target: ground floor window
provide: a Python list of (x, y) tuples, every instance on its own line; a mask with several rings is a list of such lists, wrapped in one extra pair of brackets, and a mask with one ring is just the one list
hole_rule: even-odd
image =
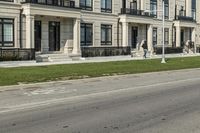
[(101, 25), (101, 45), (112, 45), (112, 25)]
[(169, 29), (167, 28), (165, 28), (164, 35), (164, 39), (165, 45), (168, 45), (169, 43)]
[(153, 47), (156, 47), (157, 43), (157, 28), (153, 28)]
[(9, 47), (14, 46), (14, 20), (12, 19), (8, 19), (0, 18), (0, 47)]
[(91, 46), (93, 42), (93, 25), (88, 23), (82, 23), (81, 26), (81, 46)]

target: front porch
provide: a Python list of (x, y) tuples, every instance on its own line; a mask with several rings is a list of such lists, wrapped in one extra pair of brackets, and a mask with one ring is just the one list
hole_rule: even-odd
[[(81, 56), (80, 47), (80, 10), (78, 9), (69, 9), (65, 7), (59, 7), (52, 9), (51, 6), (46, 5), (43, 7), (42, 5), (38, 4), (33, 4), (27, 3), (23, 5), (24, 11), (23, 11), (25, 22), (25, 30), (26, 34), (25, 39), (25, 43), (24, 47), (26, 48), (30, 48), (35, 49), (36, 53), (36, 55), (43, 54), (64, 54), (68, 56), (73, 55)], [(37, 11), (39, 10), (40, 12)]]
[(136, 56), (142, 56), (143, 54), (143, 50), (142, 46), (145, 45), (149, 46), (148, 47), (148, 50), (150, 54), (150, 56), (153, 52), (153, 22), (152, 18), (148, 17), (147, 18), (135, 17), (130, 17), (126, 15), (125, 16), (121, 16), (120, 20), (122, 28), (122, 46), (127, 46), (131, 47), (131, 50), (133, 54), (134, 52)]
[(174, 35), (175, 35), (173, 39), (174, 44), (175, 46), (173, 47), (182, 47), (184, 51), (182, 52), (189, 53), (196, 53), (196, 27), (195, 23), (190, 23), (186, 22), (176, 21), (174, 24), (175, 28), (174, 26)]

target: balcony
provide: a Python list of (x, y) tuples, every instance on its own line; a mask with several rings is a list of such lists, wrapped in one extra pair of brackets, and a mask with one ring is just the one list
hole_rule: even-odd
[[(189, 21), (193, 22), (197, 21), (195, 19), (195, 17), (189, 16), (186, 15), (186, 10), (180, 10), (179, 13), (180, 14), (175, 16), (175, 20), (185, 21)], [(193, 12), (191, 13), (195, 14), (197, 13)]]
[(121, 14), (126, 14), (140, 16), (153, 17), (155, 16), (151, 14), (151, 13), (143, 11), (145, 10), (140, 10), (125, 8), (121, 8)]
[(196, 21), (193, 17), (185, 16), (176, 16), (176, 20), (189, 21), (195, 22)]
[(41, 5), (56, 6), (61, 7), (74, 8), (78, 8), (76, 7), (75, 6), (75, 1), (65, 0), (24, 0), (24, 2), (20, 2), (23, 4), (24, 3), (39, 4)]

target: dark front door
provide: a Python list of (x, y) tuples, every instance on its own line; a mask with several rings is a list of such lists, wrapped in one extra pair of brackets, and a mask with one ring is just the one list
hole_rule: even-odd
[(60, 49), (60, 22), (55, 22), (51, 21), (50, 23), (49, 21), (49, 51), (59, 51)]
[(35, 51), (41, 51), (41, 21), (35, 21), (34, 33), (35, 35)]
[(138, 27), (132, 27), (132, 48), (136, 48), (137, 43), (138, 39), (137, 41), (138, 37)]
[(181, 30), (181, 47), (185, 46), (184, 45), (184, 30)]

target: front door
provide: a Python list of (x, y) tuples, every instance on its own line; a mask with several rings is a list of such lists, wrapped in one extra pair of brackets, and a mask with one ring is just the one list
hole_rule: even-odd
[(138, 40), (138, 27), (132, 27), (132, 48), (136, 48)]
[(35, 21), (34, 34), (35, 38), (34, 42), (35, 40), (35, 51), (41, 51), (41, 21)]
[(60, 51), (60, 22), (56, 22), (53, 21), (49, 22), (49, 51)]
[(181, 33), (181, 47), (185, 46), (184, 45), (184, 30), (182, 28)]

